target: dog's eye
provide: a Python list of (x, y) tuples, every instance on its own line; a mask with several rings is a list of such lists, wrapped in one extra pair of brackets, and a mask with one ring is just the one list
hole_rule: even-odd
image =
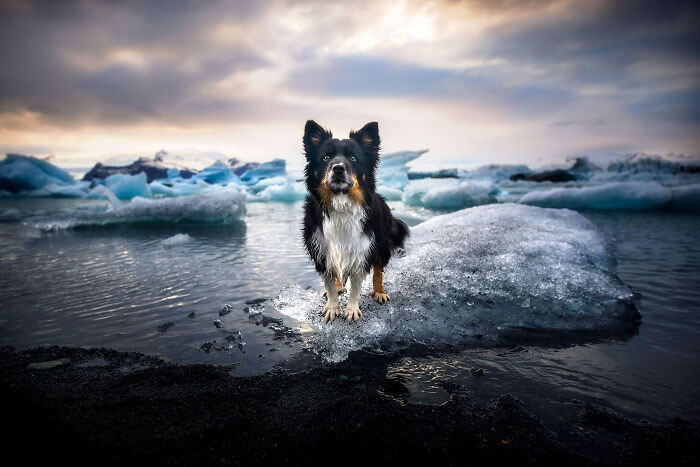
[(323, 160), (326, 161), (330, 160), (330, 156), (326, 155), (327, 156), (324, 156)]
[(356, 157), (354, 156), (352, 156), (348, 159), (353, 162), (356, 161)]

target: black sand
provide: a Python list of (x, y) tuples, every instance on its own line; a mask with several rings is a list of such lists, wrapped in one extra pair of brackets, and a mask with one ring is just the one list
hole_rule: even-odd
[[(35, 461), (105, 464), (136, 462), (154, 464), (281, 464), (393, 464), (403, 461), (433, 465), (584, 465), (597, 464), (652, 465), (697, 464), (700, 446), (697, 426), (679, 419), (665, 426), (630, 421), (602, 409), (578, 402), (578, 416), (570, 422), (576, 437), (549, 431), (514, 397), (503, 394), (486, 406), (474, 406), (456, 385), (445, 386), (453, 397), (442, 406), (408, 404), (390, 395), (382, 375), (363, 367), (343, 365), (296, 372), (279, 370), (256, 377), (231, 377), (225, 367), (169, 364), (157, 358), (111, 350), (52, 347), (18, 352), (6, 347), (0, 351), (0, 395), (3, 425), (3, 458), (18, 455), (22, 463)], [(29, 363), (53, 362), (48, 369), (27, 369)]]

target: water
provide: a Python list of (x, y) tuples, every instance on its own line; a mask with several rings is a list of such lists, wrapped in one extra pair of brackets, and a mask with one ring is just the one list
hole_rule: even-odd
[[(247, 375), (268, 371), (280, 362), (318, 363), (303, 351), (313, 328), (278, 314), (267, 300), (253, 306), (245, 301), (274, 297), (287, 283), (320, 289), (320, 283), (301, 246), (299, 234), (301, 204), (251, 203), (244, 221), (227, 225), (124, 225), (44, 232), (34, 226), (37, 217), (29, 217), (20, 222), (0, 222), (0, 344), (24, 348), (41, 345), (101, 346), (158, 355), (175, 362), (233, 365), (232, 374)], [(653, 213), (584, 213), (616, 243), (619, 277), (641, 293), (642, 325), (633, 333), (519, 342), (494, 348), (464, 348), (438, 353), (419, 350), (368, 360), (386, 373), (388, 392), (412, 402), (440, 404), (449, 398), (444, 382), (461, 384), (475, 401), (484, 402), (506, 391), (525, 401), (526, 407), (552, 423), (570, 407), (566, 403), (573, 398), (599, 403), (632, 417), (664, 422), (676, 416), (700, 422), (700, 346), (697, 333), (700, 328), (700, 215)], [(62, 200), (3, 201), (0, 206), (44, 216), (58, 209), (75, 208), (91, 202)], [(483, 368), (485, 376), (472, 377), (470, 368)], [(412, 213), (425, 218), (435, 213), (423, 210)], [(229, 314), (218, 315), (225, 303), (231, 306)], [(398, 210), (407, 211), (400, 203), (391, 203)]]

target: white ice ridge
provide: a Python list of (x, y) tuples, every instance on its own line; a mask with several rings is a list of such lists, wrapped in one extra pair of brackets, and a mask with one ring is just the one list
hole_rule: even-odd
[(71, 228), (82, 226), (146, 222), (189, 223), (201, 223), (205, 222), (220, 223), (230, 223), (239, 219), (246, 214), (246, 194), (234, 188), (227, 188), (209, 193), (171, 198), (149, 199), (137, 197), (128, 202), (113, 201), (113, 206), (106, 211), (74, 210), (67, 212), (61, 212), (62, 216), (54, 215), (49, 222), (39, 222), (38, 226), (44, 230), (51, 230)]
[(480, 341), (496, 342), (506, 334), (527, 330), (537, 332), (610, 328), (640, 318), (634, 307), (635, 294), (615, 275), (615, 262), (606, 239), (592, 223), (576, 212), (510, 204), (494, 204), (467, 209), (433, 218), (411, 229), (412, 234), (405, 256), (393, 258), (385, 275), (385, 287), (392, 299), (385, 305), (376, 305), (366, 295), (361, 305), (364, 311), (363, 319), (352, 325), (339, 321), (327, 326), (321, 320), (322, 299), (317, 290), (305, 290), (298, 286), (287, 286), (273, 302), (280, 312), (296, 319), (309, 321), (319, 329), (310, 342), (313, 349), (329, 361), (342, 361), (354, 350), (392, 351), (416, 343), (437, 347)]

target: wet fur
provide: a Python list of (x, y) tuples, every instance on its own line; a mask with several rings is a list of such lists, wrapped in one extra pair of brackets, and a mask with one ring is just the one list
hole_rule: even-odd
[[(308, 191), (304, 208), (303, 239), (308, 253), (326, 284), (327, 292), (337, 278), (342, 282), (355, 277), (359, 284), (373, 266), (381, 281), (381, 271), (389, 262), (394, 251), (403, 246), (410, 231), (404, 222), (394, 219), (384, 199), (375, 192), (376, 183), (375, 175), (379, 161), (379, 137), (377, 124), (373, 122), (356, 132), (350, 132), (349, 139), (339, 140), (333, 138), (331, 132), (308, 120), (303, 139), (306, 158), (305, 179)], [(344, 165), (348, 186), (337, 186), (333, 184), (334, 177), (332, 165)], [(328, 294), (332, 314), (338, 313), (334, 290)], [(381, 299), (375, 297), (381, 304), (389, 298), (380, 286)], [(349, 301), (349, 306), (358, 306)]]

